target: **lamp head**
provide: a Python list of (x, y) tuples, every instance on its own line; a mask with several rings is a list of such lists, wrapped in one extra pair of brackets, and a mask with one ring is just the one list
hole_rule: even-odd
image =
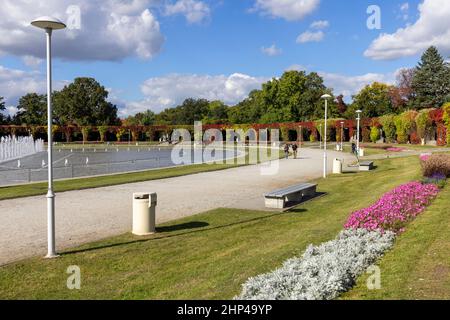
[(65, 24), (59, 20), (55, 18), (47, 16), (46, 16), (36, 19), (30, 23), (32, 24), (31, 25), (35, 27), (47, 30), (57, 30), (66, 28)]
[(331, 98), (332, 98), (332, 96), (328, 94), (325, 94), (321, 96), (321, 99), (323, 99), (327, 100)]
[(364, 111), (360, 110), (357, 110), (356, 113), (358, 114), (360, 114)]

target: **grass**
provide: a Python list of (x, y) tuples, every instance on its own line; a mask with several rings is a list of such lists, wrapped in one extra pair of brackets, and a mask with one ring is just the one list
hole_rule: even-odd
[(403, 300), (428, 299), (450, 299), (450, 259), (449, 255), (450, 249), (450, 215), (448, 210), (450, 195), (450, 187), (447, 186), (428, 210), (407, 227), (407, 231), (399, 237), (393, 250), (387, 253), (379, 264), (381, 270), (382, 282), (381, 290), (368, 290), (366, 285), (367, 275), (360, 278), (355, 288), (341, 298), (346, 299), (399, 299)]
[[(281, 213), (219, 209), (159, 226), (157, 235), (141, 238), (126, 234), (64, 252), (57, 260), (30, 259), (0, 268), (0, 299), (221, 299), (230, 299), (240, 292), (241, 285), (249, 277), (270, 271), (280, 266), (286, 259), (302, 253), (309, 244), (318, 244), (333, 239), (341, 229), (351, 211), (370, 205), (384, 193), (400, 184), (419, 178), (419, 161), (417, 157), (377, 161), (378, 169), (371, 172), (333, 176), (326, 180), (319, 180), (319, 191), (328, 195), (303, 204), (291, 212)], [(81, 268), (82, 281), (81, 290), (70, 290), (66, 288), (67, 268), (74, 264)]]

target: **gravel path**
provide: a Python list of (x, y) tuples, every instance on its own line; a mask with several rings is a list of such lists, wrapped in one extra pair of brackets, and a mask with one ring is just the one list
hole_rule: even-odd
[[(302, 149), (297, 160), (281, 160), (279, 172), (273, 176), (261, 176), (261, 165), (249, 166), (214, 172), (203, 173), (180, 177), (86, 190), (74, 191), (56, 194), (56, 240), (58, 250), (63, 249), (131, 231), (132, 192), (158, 192), (157, 223), (165, 222), (221, 207), (264, 210), (263, 194), (272, 190), (320, 177), (322, 173), (323, 154), (321, 150)], [(26, 198), (0, 201), (0, 265), (33, 256), (46, 255), (46, 200), (44, 195)], [(350, 155), (329, 151), (329, 169), (332, 170), (332, 160), (336, 157), (340, 158), (355, 159)]]

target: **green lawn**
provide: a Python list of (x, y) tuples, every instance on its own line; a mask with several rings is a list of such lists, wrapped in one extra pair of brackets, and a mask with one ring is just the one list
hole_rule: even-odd
[[(31, 259), (0, 268), (0, 298), (44, 299), (229, 299), (238, 294), (242, 283), (249, 277), (273, 270), (281, 265), (286, 259), (302, 253), (310, 243), (317, 244), (333, 239), (342, 228), (351, 211), (370, 205), (384, 193), (400, 184), (419, 178), (419, 161), (417, 157), (377, 161), (378, 169), (373, 172), (333, 176), (326, 180), (319, 180), (319, 191), (328, 195), (303, 204), (293, 211), (285, 214), (225, 209), (219, 209), (159, 226), (157, 235), (141, 238), (127, 234), (91, 244), (66, 252), (57, 260)], [(70, 291), (66, 287), (66, 268), (71, 265), (77, 265), (81, 268), (82, 278), (81, 290)]]
[(407, 231), (399, 237), (394, 248), (379, 263), (382, 279), (382, 290), (369, 291), (366, 286), (367, 276), (362, 276), (355, 288), (342, 297), (346, 299), (450, 299), (450, 213), (449, 209), (450, 199), (450, 187), (446, 187), (428, 210), (407, 227)]

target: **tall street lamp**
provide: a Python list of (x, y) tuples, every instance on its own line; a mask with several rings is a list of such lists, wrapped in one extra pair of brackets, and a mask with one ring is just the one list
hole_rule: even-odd
[(359, 157), (360, 153), (360, 126), (361, 116), (362, 110), (358, 110), (356, 111), (357, 115), (357, 154)]
[(53, 143), (52, 130), (52, 102), (51, 98), (52, 92), (52, 62), (51, 41), (52, 31), (66, 28), (65, 24), (55, 18), (45, 16), (37, 19), (31, 22), (31, 25), (38, 28), (44, 29), (46, 33), (47, 45), (47, 102), (48, 124), (48, 192), (46, 196), (47, 200), (48, 239), (48, 252), (46, 258), (52, 258), (57, 257), (55, 241), (55, 195), (53, 189), (53, 164), (52, 147)]
[(341, 123), (341, 150), (342, 152), (345, 150), (343, 150), (344, 132), (344, 121), (339, 122)]
[(327, 176), (327, 129), (328, 111), (327, 113), (328, 105), (328, 99), (332, 98), (331, 95), (327, 94), (324, 94), (321, 98), (325, 100), (325, 115), (324, 134), (324, 158), (323, 173), (323, 177), (326, 178)]

